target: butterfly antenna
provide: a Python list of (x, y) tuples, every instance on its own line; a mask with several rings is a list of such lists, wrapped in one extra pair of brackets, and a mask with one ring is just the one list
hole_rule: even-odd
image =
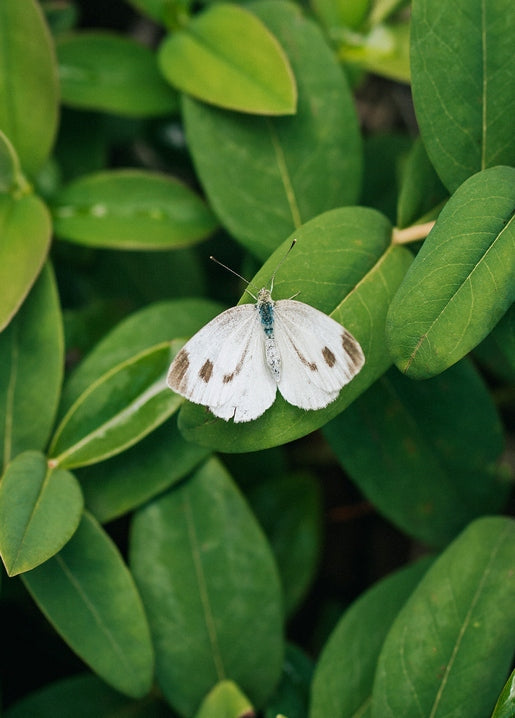
[[(221, 262), (213, 256), (208, 257), (214, 262), (225, 269), (245, 282), (249, 286), (253, 286), (248, 280), (231, 268)], [(255, 300), (256, 298), (247, 287), (245, 291), (251, 295)]]
[(280, 268), (295, 245), (298, 239), (294, 238), (290, 246), (280, 261), (273, 273), (271, 278), (270, 285), (270, 292), (272, 292), (273, 288), (274, 280), (277, 272)]

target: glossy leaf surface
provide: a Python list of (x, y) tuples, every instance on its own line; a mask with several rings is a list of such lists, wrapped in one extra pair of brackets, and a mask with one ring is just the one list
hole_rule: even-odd
[(269, 547), (252, 514), (228, 475), (217, 460), (211, 459), (193, 477), (138, 511), (133, 521), (130, 556), (132, 569), (140, 589), (149, 619), (156, 652), (156, 670), (160, 687), (170, 704), (181, 714), (192, 715), (210, 689), (221, 680), (233, 680), (255, 705), (262, 704), (271, 692), (280, 674), (283, 650), (281, 593), (278, 576)]
[(318, 27), (303, 17), (299, 8), (288, 2), (277, 3), (272, 0), (254, 3), (251, 8), (280, 41), (288, 55), (297, 81), (299, 95), (297, 114), (293, 117), (271, 118), (247, 117), (204, 105), (185, 97), (183, 112), (188, 142), (199, 177), (212, 207), (230, 233), (255, 255), (264, 260), (296, 227), (326, 210), (355, 202), (359, 194), (361, 175), (361, 149), (354, 105), (341, 69)]
[(42, 166), (50, 153), (57, 127), (58, 115), (58, 89), (57, 68), (51, 38), (39, 5), (35, 0), (3, 0), (0, 4), (0, 129), (8, 136), (20, 158), (23, 169), (30, 175), (35, 174)]
[[(324, 427), (324, 434), (344, 468), (374, 506), (405, 532), (432, 546), (444, 546), (475, 517), (487, 513), (494, 513), (502, 509), (509, 490), (508, 482), (503, 478), (500, 465), (504, 445), (502, 424), (487, 387), (479, 374), (470, 363), (463, 361), (435, 378), (422, 382), (406, 379), (395, 368), (388, 372), (344, 412)], [(367, 450), (363, 451), (362, 436), (367, 436)]]
[(0, 332), (7, 325), (17, 311), (33, 285), (42, 267), (49, 249), (51, 236), (51, 225), (48, 210), (42, 201), (36, 196), (24, 196), (18, 199), (5, 195), (0, 195), (0, 225), (2, 229), (2, 240), (0, 244)]
[(387, 637), (380, 656), (373, 689), (372, 718), (412, 718), (416, 716), (431, 716), (441, 718), (454, 714), (475, 718), (483, 718), (491, 712), (511, 662), (515, 637), (515, 581), (513, 570), (515, 563), (515, 521), (500, 516), (476, 520), (449, 546), (428, 571), (396, 619)]
[(12, 576), (32, 569), (45, 561), (58, 552), (72, 536), (79, 524), (83, 507), (83, 500), (80, 487), (74, 476), (67, 471), (59, 469), (53, 470), (49, 469), (45, 456), (37, 451), (28, 451), (18, 456), (9, 464), (0, 484), (0, 552), (8, 574)]
[(387, 341), (392, 356), (399, 369), (413, 378), (428, 378), (448, 368), (473, 348), (491, 331), (515, 298), (515, 286), (513, 279), (515, 268), (515, 168), (496, 167), (474, 175), (458, 189), (442, 211), (435, 226), (425, 241), (391, 305), (387, 321)]
[(185, 246), (197, 242), (206, 237), (216, 228), (216, 221), (207, 206), (185, 185), (178, 181), (162, 175), (141, 170), (115, 170), (81, 177), (63, 188), (53, 199), (52, 210), (55, 222), (55, 232), (59, 237), (90, 246), (124, 249), (161, 249)]
[(447, 188), (452, 192), (471, 175), (492, 166), (515, 164), (515, 141), (513, 133), (513, 117), (515, 113), (515, 94), (513, 87), (515, 64), (512, 41), (515, 30), (515, 16), (511, 0), (456, 0), (452, 3), (442, 3), (438, 0), (418, 0), (413, 4), (411, 60), (413, 94), (417, 118), (423, 140), (431, 160)]
[(114, 544), (92, 517), (85, 513), (78, 529), (70, 541), (55, 557), (23, 576), (23, 581), (41, 610), (69, 646), (107, 683), (128, 696), (141, 697), (150, 690), (153, 673), (153, 654), (148, 627), (139, 595), (129, 572)]
[(55, 281), (51, 267), (46, 265), (24, 304), (11, 323), (0, 335), (0, 468), (4, 466), (18, 454), (29, 449), (43, 449), (49, 437), (57, 409), (63, 372), (64, 354), (61, 314)]
[(173, 33), (162, 44), (159, 54), (160, 67), (167, 80), (178, 89), (208, 103), (243, 112), (267, 115), (294, 114), (296, 107), (296, 90), (295, 79), (286, 56), (277, 40), (261, 21), (251, 12), (241, 6), (224, 3), (216, 3), (205, 9), (187, 22), (184, 27)]

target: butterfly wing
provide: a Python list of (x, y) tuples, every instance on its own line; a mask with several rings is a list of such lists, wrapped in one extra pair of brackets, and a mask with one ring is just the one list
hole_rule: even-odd
[(342, 387), (348, 383), (361, 369), (365, 360), (361, 347), (355, 338), (340, 324), (324, 313), (304, 303), (293, 300), (281, 300), (275, 303), (275, 315), (274, 334), (282, 363), (282, 375), (278, 387), (284, 398), (290, 403), (303, 409), (321, 409), (336, 399)]
[(170, 388), (195, 403), (207, 406), (214, 415), (227, 420), (233, 417), (235, 422), (251, 421), (261, 415), (274, 402), (277, 386), (265, 364), (263, 335), (255, 305), (245, 304), (227, 310), (216, 317), (192, 337), (176, 356), (170, 368), (167, 383)]

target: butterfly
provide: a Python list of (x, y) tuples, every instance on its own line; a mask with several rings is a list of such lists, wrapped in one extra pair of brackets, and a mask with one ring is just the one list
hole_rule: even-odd
[(222, 312), (196, 333), (177, 354), (169, 369), (167, 384), (174, 391), (194, 403), (207, 406), (214, 415), (227, 421), (233, 419), (235, 423), (252, 421), (261, 415), (275, 402), (277, 389), (288, 403), (306, 410), (317, 410), (325, 407), (337, 398), (340, 391), (363, 367), (365, 358), (359, 343), (344, 327), (327, 315), (311, 306), (293, 299), (273, 300), (271, 296), (275, 271), (268, 289), (262, 288), (254, 298), (256, 303), (236, 306)]

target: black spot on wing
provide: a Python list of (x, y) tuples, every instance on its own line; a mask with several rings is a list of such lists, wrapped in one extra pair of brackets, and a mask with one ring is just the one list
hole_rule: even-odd
[(168, 385), (174, 389), (181, 390), (181, 385), (184, 379), (190, 364), (188, 354), (185, 349), (181, 349), (175, 358), (170, 369), (168, 380)]
[(202, 366), (199, 372), (199, 377), (207, 384), (212, 376), (213, 370), (213, 363), (208, 359)]
[(357, 341), (347, 330), (343, 329), (341, 337), (342, 339), (342, 346), (351, 361), (353, 368), (357, 371), (363, 366), (364, 362), (363, 354), (360, 346)]
[(336, 358), (332, 351), (326, 346), (322, 349), (322, 354), (325, 361), (327, 365), (331, 368), (333, 367), (336, 362)]

